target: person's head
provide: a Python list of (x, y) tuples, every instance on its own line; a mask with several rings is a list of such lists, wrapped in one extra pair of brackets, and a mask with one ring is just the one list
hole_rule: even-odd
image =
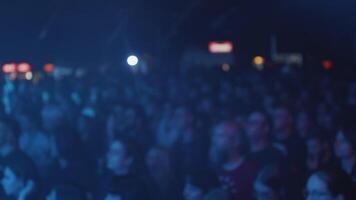
[(19, 126), (21, 130), (21, 134), (22, 133), (30, 132), (36, 130), (36, 128), (38, 128), (39, 123), (37, 122), (38, 118), (35, 114), (31, 113), (20, 113), (16, 118), (19, 123)]
[(266, 140), (268, 139), (269, 127), (267, 119), (265, 114), (257, 111), (250, 114), (247, 120), (246, 127), (246, 134), (251, 142), (262, 140)]
[(354, 156), (355, 155), (356, 141), (356, 136), (354, 131), (348, 130), (344, 129), (346, 130), (341, 130), (337, 132), (335, 142), (334, 144), (335, 152), (336, 157), (340, 159), (350, 158)]
[(152, 173), (156, 174), (159, 173), (165, 173), (169, 172), (170, 168), (170, 157), (168, 151), (162, 148), (157, 147), (154, 147), (150, 148), (146, 155), (146, 164), (151, 174), (153, 175)]
[(246, 153), (246, 140), (245, 136), (239, 129), (235, 122), (224, 122), (214, 126), (211, 139), (210, 159), (214, 165), (220, 165), (228, 161), (231, 156), (235, 156), (237, 154), (242, 155)]
[(274, 130), (278, 132), (282, 132), (291, 131), (293, 120), (292, 116), (288, 108), (284, 107), (276, 107), (273, 112), (273, 126)]
[(316, 114), (316, 118), (317, 124), (318, 126), (326, 131), (331, 132), (331, 131), (333, 132), (337, 123), (336, 118), (335, 120), (336, 114), (335, 107), (332, 105), (331, 105), (324, 103), (320, 103), (317, 108)]
[(54, 134), (55, 142), (56, 153), (58, 157), (59, 158), (68, 161), (75, 161), (79, 158), (82, 148), (79, 136), (77, 132), (71, 131), (67, 130), (69, 131), (59, 132)]
[(275, 165), (270, 165), (265, 167), (259, 172), (259, 173), (254, 183), (254, 191), (256, 200), (280, 200), (285, 199), (285, 192), (286, 192), (284, 187), (285, 183), (283, 181), (282, 175), (281, 175), (279, 167)]
[(306, 140), (307, 153), (308, 155), (319, 156), (322, 154), (325, 149), (325, 144), (326, 142), (322, 136), (318, 134), (315, 134), (308, 136)]
[(340, 171), (318, 171), (311, 175), (308, 180), (306, 186), (305, 196), (306, 200), (344, 200), (348, 199), (351, 191), (350, 188), (352, 182), (349, 177)]
[(114, 173), (120, 174), (123, 173), (128, 173), (129, 170), (132, 165), (135, 156), (134, 155), (133, 142), (130, 140), (126, 138), (117, 138), (109, 144), (109, 148), (107, 154), (107, 162), (106, 164), (108, 169)]
[(303, 138), (307, 137), (308, 131), (310, 131), (312, 124), (310, 116), (307, 112), (300, 112), (296, 117), (296, 128), (301, 137)]
[(66, 123), (66, 119), (64, 110), (59, 106), (57, 105), (51, 104), (43, 107), (41, 114), (42, 121), (42, 125), (45, 130), (50, 132), (55, 131), (64, 124)]
[(35, 181), (37, 180), (37, 174), (36, 169), (32, 161), (28, 158), (21, 155), (12, 155), (8, 158), (5, 161), (2, 180), (1, 179), (1, 184), (3, 188), (6, 195), (10, 197), (18, 197), (21, 191), (29, 187), (34, 188)]
[(0, 148), (2, 148), (6, 146), (16, 147), (17, 145), (18, 138), (19, 132), (19, 128), (17, 125), (16, 121), (11, 120), (13, 119), (2, 117), (4, 118), (0, 118)]
[(115, 137), (116, 135), (124, 133), (127, 134), (128, 131), (131, 131), (136, 128), (136, 126), (139, 121), (138, 113), (137, 112), (138, 108), (134, 106), (125, 104), (115, 105), (107, 120), (107, 133), (109, 138), (111, 137)]
[(85, 194), (79, 189), (73, 186), (65, 185), (61, 185), (53, 188), (48, 195), (47, 194), (46, 200), (85, 200)]

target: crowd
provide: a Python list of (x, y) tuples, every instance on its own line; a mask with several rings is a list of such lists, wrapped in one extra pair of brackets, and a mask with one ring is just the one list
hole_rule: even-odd
[(47, 77), (35, 82), (21, 80), (13, 81), (6, 78), (2, 79), (0, 130), (0, 159), (1, 181), (0, 199), (33, 200), (143, 200), (297, 200), (301, 199), (318, 200), (356, 199), (353, 194), (356, 181), (356, 123), (352, 121), (356, 111), (356, 81), (338, 79), (327, 73), (306, 74), (302, 69), (293, 69), (287, 72), (276, 70), (269, 72), (249, 70), (233, 74), (211, 69), (192, 69), (180, 73), (156, 72), (144, 75), (127, 72), (96, 74), (79, 78), (68, 77), (58, 80)]

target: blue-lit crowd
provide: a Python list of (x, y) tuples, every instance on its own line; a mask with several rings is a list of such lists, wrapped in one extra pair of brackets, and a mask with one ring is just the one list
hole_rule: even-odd
[(242, 200), (350, 200), (355, 199), (356, 167), (356, 80), (338, 78), (331, 72), (309, 73), (300, 68), (291, 68), (287, 71), (275, 70), (261, 72), (256, 70), (248, 69), (237, 72), (224, 72), (219, 69), (193, 69), (172, 73), (168, 71), (157, 71), (146, 74), (137, 74), (127, 71), (86, 74), (81, 78), (70, 76), (59, 79), (47, 76), (35, 81), (11, 80), (4, 76), (1, 81), (0, 132), (0, 167), (1, 177), (0, 200)]

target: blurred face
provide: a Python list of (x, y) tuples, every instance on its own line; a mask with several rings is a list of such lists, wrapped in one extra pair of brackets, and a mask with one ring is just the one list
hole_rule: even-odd
[(231, 148), (231, 147), (235, 146), (240, 142), (236, 140), (236, 135), (235, 137), (236, 132), (236, 128), (232, 125), (221, 125), (217, 127), (216, 127), (213, 133), (212, 140), (212, 145), (218, 149), (222, 150)]
[(251, 114), (247, 121), (246, 128), (246, 133), (250, 140), (257, 140), (262, 138), (267, 137), (268, 132), (268, 128), (265, 117), (263, 114), (259, 113), (256, 112), (256, 113)]
[(273, 115), (274, 124), (274, 128), (277, 130), (283, 130), (289, 126), (290, 126), (291, 121), (291, 117), (288, 111), (288, 110), (281, 108), (277, 109), (276, 109)]
[(305, 113), (300, 113), (297, 118), (296, 122), (296, 126), (299, 131), (307, 131), (309, 129), (310, 125), (310, 123), (308, 115)]
[(307, 141), (307, 149), (308, 155), (320, 155), (322, 151), (322, 146), (321, 141), (317, 140), (319, 139), (313, 138), (308, 140)]
[(6, 167), (4, 171), (3, 179), (2, 179), (1, 183), (6, 194), (6, 195), (11, 196), (18, 196), (18, 195), (23, 187), (24, 185), (23, 181), (15, 175), (15, 174), (10, 168)]
[(353, 156), (353, 149), (351, 144), (344, 135), (342, 131), (340, 131), (337, 133), (336, 140), (334, 145), (335, 151), (335, 155), (339, 158), (348, 158), (352, 156)]
[(157, 149), (150, 149), (147, 155), (146, 156), (146, 164), (148, 168), (151, 172), (160, 172), (165, 171), (165, 169), (169, 168), (169, 164), (168, 157), (165, 153)]
[(306, 190), (306, 200), (334, 200), (334, 199), (331, 194), (326, 183), (317, 176), (316, 175), (312, 175), (309, 179), (307, 183)]
[(255, 196), (256, 200), (276, 200), (278, 199), (272, 190), (263, 184), (259, 182), (257, 182), (254, 184), (254, 188)]
[(114, 172), (124, 170), (128, 168), (130, 164), (130, 158), (127, 157), (126, 152), (125, 146), (119, 141), (116, 141), (110, 144), (109, 150), (107, 154), (107, 167), (108, 169), (113, 171)]
[(230, 152), (234, 151), (239, 148), (240, 141), (238, 139), (235, 134), (237, 134), (236, 132), (236, 128), (233, 127), (235, 126), (227, 125), (221, 125), (217, 127), (216, 127), (212, 135), (212, 144), (210, 150), (210, 158), (211, 164), (218, 166), (224, 163), (228, 160), (230, 153)]
[(199, 188), (189, 183), (186, 183), (184, 189), (183, 193), (184, 197), (184, 200), (199, 200), (203, 199), (203, 191)]
[(53, 107), (48, 107), (44, 108), (41, 114), (42, 116), (43, 128), (48, 131), (53, 131), (57, 129), (64, 121), (64, 114), (60, 108), (52, 106)]
[(105, 200), (122, 200), (121, 196), (116, 194), (108, 194), (105, 198)]

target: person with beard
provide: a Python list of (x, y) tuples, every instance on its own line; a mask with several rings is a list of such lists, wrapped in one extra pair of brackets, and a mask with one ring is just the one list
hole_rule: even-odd
[(248, 200), (252, 199), (253, 183), (258, 171), (258, 165), (254, 162), (246, 159), (246, 139), (240, 130), (239, 132), (237, 125), (233, 122), (222, 122), (214, 127), (211, 139), (210, 159), (212, 166), (216, 169), (219, 180), (225, 190), (226, 189), (230, 194), (232, 200)]
[(261, 112), (257, 111), (250, 114), (247, 120), (246, 127), (245, 131), (247, 135), (249, 141), (250, 147), (249, 159), (254, 160), (259, 163), (259, 167), (263, 167), (270, 164), (280, 164), (285, 159), (281, 151), (274, 147), (271, 142), (269, 138), (269, 130), (270, 128), (265, 114)]

